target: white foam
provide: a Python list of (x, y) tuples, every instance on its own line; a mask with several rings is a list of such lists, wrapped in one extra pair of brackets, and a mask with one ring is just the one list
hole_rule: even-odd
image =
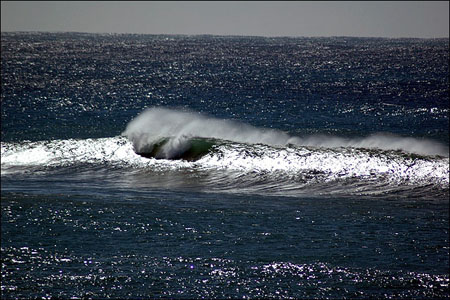
[(26, 167), (61, 167), (79, 164), (101, 164), (105, 163), (110, 165), (129, 166), (141, 166), (149, 163), (149, 161), (135, 154), (131, 143), (122, 137), (76, 140), (75, 139), (31, 142), (24, 142), (20, 144), (10, 143), (2, 143), (1, 152), (2, 159), (1, 161), (2, 173), (9, 173), (17, 171), (27, 171)]
[(376, 180), (397, 184), (428, 184), (449, 185), (449, 158), (442, 158), (430, 160), (419, 158), (405, 157), (401, 154), (377, 152), (379, 153), (369, 153), (364, 150), (341, 149), (337, 150), (298, 148), (283, 148), (279, 149), (268, 146), (259, 145), (252, 147), (242, 147), (235, 145), (225, 145), (218, 148), (220, 153), (213, 153), (204, 157), (197, 162), (203, 166), (218, 169), (234, 170), (245, 173), (256, 172), (262, 174), (272, 173), (290, 177), (302, 176), (309, 174), (313, 174), (315, 178), (324, 181), (334, 181), (338, 179), (354, 178)]

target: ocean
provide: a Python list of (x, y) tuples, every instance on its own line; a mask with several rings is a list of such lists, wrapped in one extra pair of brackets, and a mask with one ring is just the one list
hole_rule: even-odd
[(449, 39), (399, 39), (342, 37), (314, 38), (63, 33), (27, 32), (1, 32), (1, 299), (37, 298), (41, 299), (246, 298), (449, 298)]

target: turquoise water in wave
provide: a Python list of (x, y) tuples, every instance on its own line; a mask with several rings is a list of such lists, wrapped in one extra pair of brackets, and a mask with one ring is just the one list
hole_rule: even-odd
[(73, 33), (2, 33), (1, 52), (2, 98), (1, 113), (1, 217), (2, 299), (43, 298), (226, 298), (447, 298), (449, 281), (449, 206), (448, 39), (302, 38), (276, 38), (200, 36), (110, 35)]

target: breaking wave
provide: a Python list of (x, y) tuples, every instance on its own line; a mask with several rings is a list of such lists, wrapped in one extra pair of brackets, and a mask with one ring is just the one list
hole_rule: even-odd
[(445, 157), (435, 157), (406, 154), (402, 152), (348, 148), (317, 148), (291, 145), (282, 147), (259, 144), (249, 144), (224, 141), (217, 141), (205, 155), (195, 161), (147, 158), (135, 153), (133, 144), (123, 137), (79, 140), (59, 140), (44, 142), (3, 143), (1, 148), (2, 160), (1, 165), (2, 181), (10, 177), (17, 181), (20, 176), (31, 176), (38, 177), (43, 174), (48, 178), (59, 180), (60, 176), (78, 185), (85, 184), (89, 185), (89, 178), (97, 178), (91, 182), (104, 182), (110, 179), (117, 188), (138, 191), (156, 189), (192, 189), (210, 192), (222, 192), (293, 196), (305, 195), (334, 196), (385, 196), (441, 198), (447, 199), (449, 190), (449, 159)]
[[(313, 135), (301, 137), (290, 135), (280, 130), (257, 128), (240, 122), (213, 118), (198, 113), (162, 108), (151, 108), (142, 113), (129, 123), (122, 135), (127, 137), (132, 143), (137, 153), (154, 153), (153, 157), (169, 159), (178, 158), (193, 146), (190, 142), (192, 138), (202, 138), (222, 140), (250, 144), (262, 144), (274, 146), (284, 146), (288, 145), (330, 148), (355, 148), (404, 151), (404, 152), (430, 156), (435, 155), (449, 157), (449, 147), (432, 140), (396, 136), (391, 134), (381, 133), (375, 134), (362, 138), (346, 138), (334, 136), (318, 135)], [(155, 147), (159, 147), (156, 152)]]
[(97, 176), (99, 180), (112, 180), (113, 184), (121, 188), (134, 190), (163, 189), (193, 189), (212, 192), (246, 193), (291, 196), (305, 195), (384, 196), (447, 198), (449, 193), (449, 159), (444, 146), (433, 141), (377, 135), (359, 139), (325, 138), (320, 136), (294, 137), (280, 131), (261, 129), (237, 122), (210, 118), (199, 114), (158, 108), (146, 111), (131, 122), (121, 136), (93, 139), (75, 139), (29, 142), (1, 143), (1, 164), (2, 180), (19, 176), (34, 176), (58, 174), (71, 175), (63, 178), (75, 178), (77, 185), (81, 182), (89, 183), (87, 177)]

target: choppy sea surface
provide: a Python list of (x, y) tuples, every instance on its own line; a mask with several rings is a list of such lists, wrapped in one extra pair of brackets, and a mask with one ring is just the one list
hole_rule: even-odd
[(260, 37), (1, 32), (1, 299), (46, 298), (277, 298), (449, 298), (449, 39), (319, 38), (266, 38)]

